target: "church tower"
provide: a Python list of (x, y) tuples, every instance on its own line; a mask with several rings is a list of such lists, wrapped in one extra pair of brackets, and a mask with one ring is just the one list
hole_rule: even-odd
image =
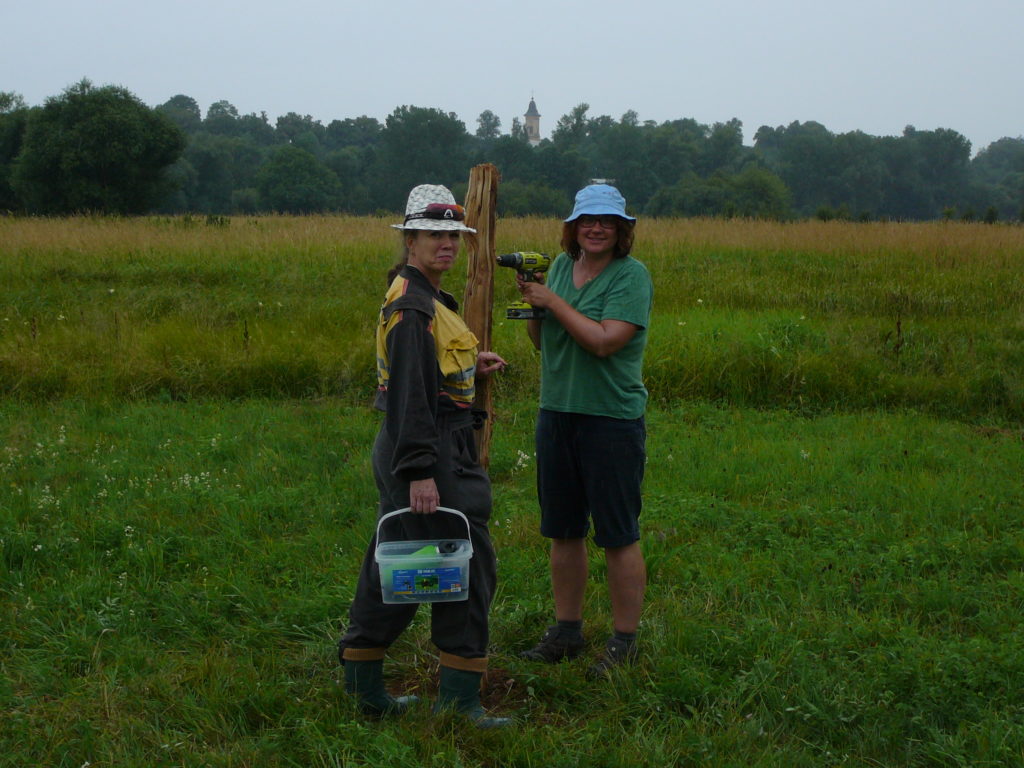
[(532, 96), (528, 108), (524, 116), (524, 126), (529, 143), (533, 146), (537, 145), (541, 142), (540, 133), (540, 114), (537, 109), (535, 102)]

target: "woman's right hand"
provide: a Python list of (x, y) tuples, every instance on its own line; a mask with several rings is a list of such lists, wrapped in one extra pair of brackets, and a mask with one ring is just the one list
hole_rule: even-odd
[(434, 478), (411, 481), (409, 491), (410, 511), (415, 514), (432, 514), (436, 512), (440, 502), (439, 495)]
[(547, 308), (555, 294), (542, 282), (543, 278), (543, 273), (535, 273), (535, 277), (537, 281), (532, 282), (524, 280), (521, 275), (517, 275), (517, 286), (524, 300), (533, 307), (540, 308)]

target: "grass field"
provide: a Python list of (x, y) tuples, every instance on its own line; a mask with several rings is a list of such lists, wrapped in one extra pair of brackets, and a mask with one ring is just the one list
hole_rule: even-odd
[[(642, 629), (643, 659), (634, 673), (601, 684), (584, 679), (587, 658), (548, 669), (516, 658), (551, 619), (544, 544), (536, 534), (532, 449), (537, 363), (518, 324), (496, 321), (494, 347), (513, 363), (495, 391), (498, 412), (492, 456), (500, 588), (492, 614), (493, 653), (486, 697), (489, 708), (518, 721), (513, 730), (486, 733), (422, 709), (394, 722), (367, 721), (341, 691), (334, 646), (374, 522), (375, 495), (367, 455), (379, 419), (366, 405), (373, 385), (371, 328), (397, 241), (382, 219), (107, 220), (0, 220), (0, 765), (93, 766), (852, 766), (1024, 766), (1024, 343), (1024, 228), (980, 225), (643, 221), (636, 250), (655, 278), (656, 304), (647, 367), (651, 399), (643, 542), (651, 579)], [(423, 612), (388, 660), (394, 688), (432, 696), (437, 664)], [(557, 221), (523, 220), (499, 224), (499, 250), (555, 248)], [(594, 549), (586, 615), (590, 657), (608, 632), (602, 559)], [(513, 298), (511, 271), (497, 276), (496, 307)], [(454, 273), (446, 286), (460, 294), (464, 276)]]

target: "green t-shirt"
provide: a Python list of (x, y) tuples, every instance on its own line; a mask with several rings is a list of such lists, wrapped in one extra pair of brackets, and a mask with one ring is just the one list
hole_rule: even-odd
[(638, 330), (624, 347), (611, 356), (599, 358), (578, 345), (550, 312), (541, 322), (541, 408), (555, 411), (605, 416), (623, 419), (635, 419), (643, 416), (648, 394), (642, 380), (642, 363), (653, 296), (653, 288), (649, 273), (642, 263), (629, 256), (612, 260), (602, 273), (579, 289), (574, 286), (572, 276), (574, 262), (563, 252), (553, 262), (546, 282), (549, 288), (582, 314), (598, 322), (607, 319), (626, 321), (638, 326)]

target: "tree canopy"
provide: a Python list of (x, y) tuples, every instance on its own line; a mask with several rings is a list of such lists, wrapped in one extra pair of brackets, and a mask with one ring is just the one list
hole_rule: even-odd
[(460, 195), (473, 165), (489, 161), (499, 168), (503, 183), (499, 204), (502, 215), (565, 215), (575, 191), (593, 179), (610, 179), (622, 190), (633, 212), (654, 216), (843, 217), (870, 219), (984, 218), (989, 221), (1024, 219), (1024, 138), (1003, 138), (971, 157), (971, 143), (956, 130), (906, 128), (901, 135), (877, 137), (858, 131), (837, 134), (815, 121), (757, 128), (751, 145), (744, 145), (742, 123), (734, 119), (708, 125), (686, 117), (656, 124), (629, 110), (619, 118), (590, 115), (589, 104), (580, 103), (556, 121), (549, 138), (532, 147), (518, 117), (503, 134), (501, 120), (488, 109), (479, 114), (472, 134), (455, 114), (412, 105), (399, 106), (382, 122), (367, 116), (338, 118), (325, 125), (311, 116), (292, 112), (272, 120), (265, 114), (243, 114), (228, 100), (214, 101), (204, 114), (195, 99), (179, 93), (152, 110), (119, 86), (96, 88), (84, 80), (38, 108), (29, 108), (17, 94), (0, 92), (0, 209), (42, 213), (77, 211), (230, 213), (340, 211), (358, 214), (401, 211), (409, 187), (425, 182), (444, 183)]
[(29, 212), (46, 214), (90, 211), (134, 214), (146, 212), (169, 191), (165, 172), (186, 147), (186, 136), (166, 116), (148, 107), (125, 89), (114, 86), (96, 88), (86, 79), (64, 90), (62, 95), (48, 99), (42, 109), (30, 113), (26, 121), (23, 139), (10, 176), (11, 186), (20, 202)]

